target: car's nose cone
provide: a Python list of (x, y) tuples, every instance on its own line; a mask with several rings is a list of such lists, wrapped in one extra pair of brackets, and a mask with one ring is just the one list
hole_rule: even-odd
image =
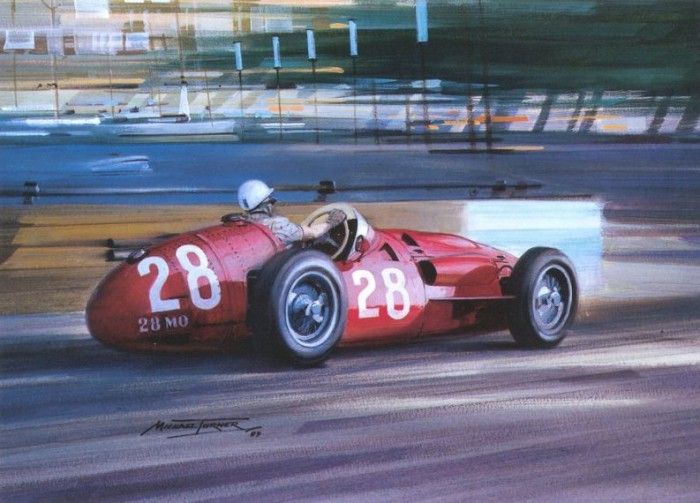
[(105, 344), (126, 349), (146, 343), (148, 332), (143, 331), (150, 328), (150, 309), (147, 295), (143, 295), (140, 278), (134, 264), (123, 264), (108, 275), (96, 288), (88, 302), (86, 309), (86, 320), (90, 334), (99, 341)]

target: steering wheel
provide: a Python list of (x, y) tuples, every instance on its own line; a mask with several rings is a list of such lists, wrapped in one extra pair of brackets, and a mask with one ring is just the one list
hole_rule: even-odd
[(355, 211), (350, 205), (341, 203), (334, 203), (320, 207), (307, 216), (301, 223), (303, 226), (311, 226), (317, 224), (326, 222), (331, 211), (336, 210), (340, 210), (345, 214), (346, 218), (342, 223), (330, 229), (325, 235), (318, 239), (316, 243), (318, 248), (327, 253), (335, 260), (342, 254), (351, 238), (351, 233), (348, 221), (355, 218)]

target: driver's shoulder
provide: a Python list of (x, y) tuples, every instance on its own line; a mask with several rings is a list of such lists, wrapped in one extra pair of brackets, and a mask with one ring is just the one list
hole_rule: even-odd
[(299, 225), (294, 223), (288, 218), (284, 216), (280, 215), (273, 215), (268, 217), (267, 216), (266, 224), (272, 226), (279, 226), (283, 227), (290, 226), (299, 227)]

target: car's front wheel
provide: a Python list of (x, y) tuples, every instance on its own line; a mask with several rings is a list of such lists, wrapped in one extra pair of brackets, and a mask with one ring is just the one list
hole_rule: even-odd
[(510, 331), (516, 341), (522, 346), (547, 348), (556, 346), (563, 340), (576, 314), (578, 299), (578, 288), (575, 270), (567, 256), (557, 249), (537, 247), (528, 250), (517, 262), (510, 279), (510, 291), (515, 297), (509, 309), (509, 325)]
[(338, 269), (326, 255), (312, 250), (290, 249), (273, 258), (264, 268), (257, 283), (250, 308), (251, 327), (254, 335), (255, 346), (264, 353), (280, 357), (299, 365), (316, 365), (326, 360), (344, 332), (347, 316), (347, 296), (344, 282)]

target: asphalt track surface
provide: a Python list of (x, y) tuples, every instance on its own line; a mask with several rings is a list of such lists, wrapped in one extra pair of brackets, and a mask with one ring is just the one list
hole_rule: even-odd
[[(249, 501), (336, 500), (397, 501), (405, 498), (462, 502), (466, 496), (480, 500), (537, 500), (697, 501), (700, 487), (697, 471), (700, 454), (700, 353), (698, 304), (683, 300), (600, 314), (600, 319), (578, 326), (557, 350), (519, 350), (506, 332), (437, 338), (407, 345), (339, 350), (322, 368), (298, 370), (260, 361), (250, 353), (192, 356), (129, 355), (102, 346), (87, 335), (81, 314), (5, 318), (3, 322), (13, 335), (0, 338), (3, 378), (2, 489), (4, 501), (226, 500)], [(247, 433), (231, 427), (220, 433), (206, 427), (197, 435), (167, 438), (187, 431), (148, 429), (159, 421), (249, 417), (239, 427), (261, 427)]]

